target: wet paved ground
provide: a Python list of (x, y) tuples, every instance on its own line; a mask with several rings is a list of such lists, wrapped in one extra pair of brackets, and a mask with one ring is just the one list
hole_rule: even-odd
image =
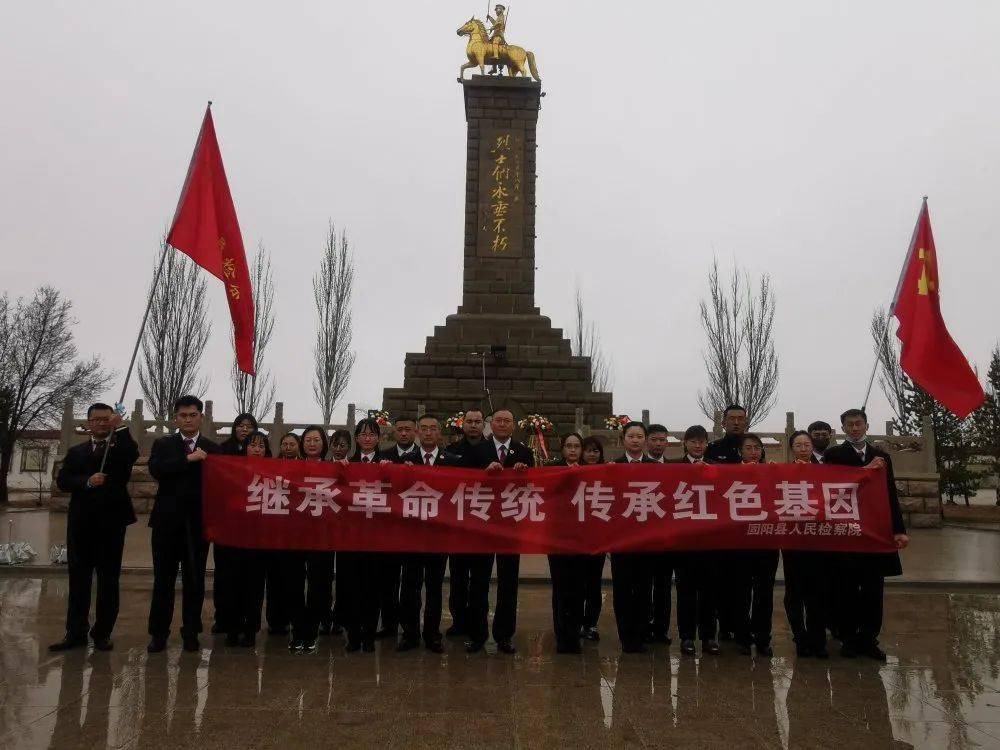
[(53, 656), (44, 647), (62, 636), (67, 590), (66, 575), (57, 572), (34, 575), (0, 570), (0, 748), (156, 747), (245, 748), (387, 747), (596, 747), (768, 748), (1000, 747), (1000, 592), (897, 588), (888, 592), (883, 642), (890, 662), (795, 660), (780, 603), (775, 601), (776, 656), (756, 662), (728, 648), (719, 658), (681, 658), (675, 646), (640, 656), (620, 656), (608, 606), (600, 624), (605, 638), (579, 656), (556, 656), (550, 626), (549, 587), (536, 584), (521, 587), (516, 656), (467, 655), (458, 642), (449, 642), (444, 657), (421, 651), (398, 655), (383, 641), (375, 654), (345, 654), (341, 638), (323, 639), (318, 655), (291, 656), (279, 638), (263, 639), (255, 652), (224, 648), (220, 641), (204, 636), (201, 654), (184, 654), (174, 640), (165, 654), (147, 656), (145, 628), (150, 577), (127, 575), (114, 653), (79, 652)]

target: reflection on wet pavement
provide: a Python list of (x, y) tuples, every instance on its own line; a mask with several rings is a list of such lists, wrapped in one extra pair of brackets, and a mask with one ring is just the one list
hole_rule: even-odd
[(1000, 747), (1000, 594), (896, 589), (888, 593), (883, 644), (891, 656), (888, 665), (834, 658), (827, 662), (794, 659), (788, 632), (776, 601), (776, 656), (768, 662), (739, 657), (731, 647), (718, 658), (682, 659), (674, 646), (640, 656), (620, 657), (609, 607), (600, 621), (604, 640), (580, 656), (556, 656), (550, 626), (550, 590), (544, 586), (521, 587), (516, 656), (467, 655), (459, 642), (450, 642), (443, 658), (421, 651), (399, 655), (384, 641), (375, 655), (345, 654), (340, 638), (322, 640), (319, 655), (291, 656), (279, 638), (262, 639), (255, 652), (227, 648), (205, 635), (201, 655), (183, 654), (175, 637), (166, 654), (151, 656), (145, 652), (149, 578), (127, 577), (114, 652), (50, 655), (44, 647), (62, 636), (67, 590), (65, 575), (9, 575), (0, 579), (0, 747), (34, 748), (145, 747), (504, 747), (636, 747), (815, 748), (904, 747), (937, 748)]

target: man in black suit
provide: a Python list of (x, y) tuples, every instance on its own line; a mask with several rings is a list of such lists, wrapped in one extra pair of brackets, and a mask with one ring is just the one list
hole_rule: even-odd
[[(49, 651), (58, 652), (87, 645), (88, 629), (96, 650), (108, 651), (113, 648), (111, 636), (119, 611), (119, 582), (126, 527), (137, 521), (128, 490), (128, 482), (139, 454), (138, 447), (120, 416), (108, 404), (96, 403), (88, 407), (87, 418), (90, 439), (68, 450), (57, 477), (57, 485), (62, 491), (71, 493), (67, 523), (67, 542), (69, 591), (65, 638), (49, 647)], [(97, 590), (94, 626), (89, 626), (92, 581), (96, 570)]]
[[(468, 632), (470, 571), (470, 556), (466, 554), (451, 554), (448, 559), (449, 579), (449, 599), (448, 603), (453, 623), (446, 631), (446, 635), (450, 637), (466, 636)], [(479, 409), (469, 409), (464, 413), (462, 427), (463, 439), (447, 447), (446, 452), (458, 458), (459, 466), (473, 466), (475, 452), (483, 441), (483, 432), (485, 424), (485, 414)]]
[[(655, 555), (647, 553), (611, 553), (613, 603), (616, 622), (622, 649), (626, 653), (642, 653), (647, 650), (643, 643), (648, 630), (649, 601), (652, 579), (652, 562)], [(657, 463), (644, 453), (647, 431), (642, 422), (629, 422), (623, 430), (624, 455), (616, 459), (614, 463)]]
[[(520, 555), (498, 554), (478, 554), (470, 556), (471, 575), (469, 597), (469, 614), (467, 651), (474, 654), (482, 649), (487, 637), (490, 580), (495, 556), (497, 571), (497, 594), (492, 633), (499, 652), (510, 654), (517, 652), (512, 641), (515, 630)], [(471, 466), (493, 473), (509, 469), (522, 470), (534, 465), (533, 453), (525, 444), (512, 439), (515, 422), (511, 410), (501, 409), (494, 412), (491, 423), (492, 436), (481, 443), (472, 457)]]
[[(704, 459), (710, 463), (727, 463), (738, 464), (742, 462), (740, 452), (743, 436), (747, 431), (749, 426), (747, 411), (740, 405), (732, 404), (727, 407), (723, 413), (723, 423), (724, 433), (723, 437), (709, 443)], [(762, 451), (760, 463), (766, 463), (766, 457)]]
[[(719, 655), (720, 648), (716, 640), (716, 615), (718, 552), (710, 550), (688, 550), (676, 553), (677, 601), (677, 623), (682, 655), (696, 655), (695, 636), (701, 637), (704, 654)], [(693, 425), (685, 431), (683, 442), (684, 455), (672, 463), (698, 465), (706, 464), (705, 455), (708, 444), (708, 433), (702, 425)]]
[[(665, 551), (652, 556), (651, 592), (649, 596), (648, 629), (645, 640), (651, 643), (670, 644), (669, 629), (671, 617), (671, 589), (676, 570), (676, 552)], [(665, 426), (660, 424), (652, 424), (647, 428), (646, 453), (653, 462), (666, 463), (665, 450), (668, 444), (668, 432)]]
[[(401, 573), (403, 557), (400, 553), (378, 553), (379, 583), (379, 607), (382, 627), (376, 634), (377, 638), (395, 638), (399, 627)], [(402, 464), (407, 462), (414, 463), (419, 461), (417, 447), (414, 441), (416, 430), (416, 421), (412, 416), (400, 415), (395, 418), (393, 425), (396, 442), (392, 447), (378, 452), (377, 457), (381, 464), (393, 463)]]
[[(898, 552), (888, 553), (838, 553), (836, 563), (841, 584), (840, 591), (842, 656), (852, 658), (860, 654), (885, 662), (886, 654), (878, 645), (878, 636), (882, 628), (883, 609), (884, 577), (903, 574)], [(905, 528), (898, 499), (891, 459), (887, 453), (875, 447), (867, 440), (868, 422), (865, 412), (860, 409), (850, 409), (841, 414), (841, 423), (846, 436), (845, 442), (827, 449), (823, 463), (850, 466), (867, 466), (873, 468), (885, 468), (894, 540), (898, 550), (905, 548), (909, 541)]]
[[(443, 583), (448, 555), (441, 553), (406, 553), (403, 557), (400, 602), (400, 620), (402, 627), (402, 637), (397, 646), (397, 651), (409, 651), (419, 646), (421, 635), (428, 650), (439, 654), (444, 652), (440, 630), (442, 609)], [(440, 423), (434, 416), (424, 415), (418, 419), (419, 444), (417, 454), (420, 463), (425, 466), (461, 466), (461, 459), (445, 452), (439, 446), (441, 435)], [(421, 593), (423, 587), (426, 591), (422, 632), (420, 628)]]
[(205, 568), (208, 549), (202, 530), (202, 462), (209, 455), (220, 451), (216, 443), (200, 435), (203, 416), (203, 404), (196, 396), (188, 395), (177, 399), (174, 408), (174, 422), (179, 432), (158, 439), (153, 445), (149, 461), (149, 471), (159, 484), (150, 518), (154, 579), (148, 626), (151, 639), (146, 651), (153, 653), (162, 652), (165, 648), (173, 615), (176, 579), (179, 567), (182, 575), (182, 621), (181, 634), (185, 651), (198, 651), (200, 647), (198, 635), (202, 630)]
[(825, 452), (830, 446), (833, 435), (832, 427), (824, 421), (814, 421), (808, 426), (807, 431), (813, 444), (813, 455), (817, 463), (823, 463)]

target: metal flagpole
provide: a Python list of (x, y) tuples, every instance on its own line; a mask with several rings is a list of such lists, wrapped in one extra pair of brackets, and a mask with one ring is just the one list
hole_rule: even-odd
[[(168, 252), (172, 251), (165, 243), (163, 253), (152, 282), (146, 308), (140, 324), (139, 331), (133, 350), (119, 400), (116, 405), (123, 405), (127, 389), (144, 332), (145, 327), (153, 301), (157, 286)], [(110, 435), (109, 442), (106, 446), (103, 454), (99, 473), (103, 473), (110, 446)]]
[(873, 386), (874, 381), (880, 361), (880, 357), (877, 352), (872, 369), (863, 403), (860, 410), (865, 411)]

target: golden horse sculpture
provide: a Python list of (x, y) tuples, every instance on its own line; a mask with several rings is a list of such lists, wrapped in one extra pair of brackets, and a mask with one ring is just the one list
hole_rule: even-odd
[(484, 24), (474, 17), (457, 30), (458, 36), (468, 36), (469, 40), (465, 51), (469, 61), (460, 67), (459, 81), (463, 81), (465, 69), (479, 67), (481, 73), (485, 73), (485, 65), (506, 65), (509, 76), (523, 75), (532, 77), (537, 81), (541, 81), (536, 66), (533, 52), (514, 45), (507, 44), (497, 45), (489, 40)]

